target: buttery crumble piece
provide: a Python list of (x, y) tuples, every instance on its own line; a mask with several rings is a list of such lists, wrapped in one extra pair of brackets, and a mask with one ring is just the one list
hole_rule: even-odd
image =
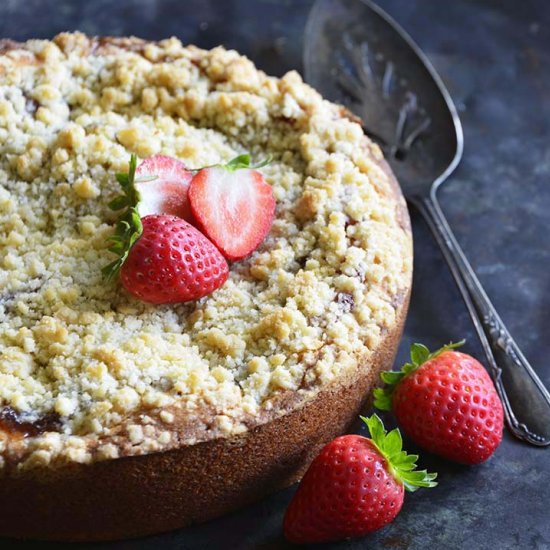
[[(401, 204), (392, 192), (387, 173), (380, 166), (380, 150), (364, 136), (359, 125), (342, 115), (341, 108), (322, 99), (292, 71), (280, 79), (268, 77), (243, 56), (219, 47), (207, 52), (173, 38), (153, 44), (133, 39), (91, 39), (79, 33), (64, 34), (51, 41), (37, 40), (0, 47), (0, 191), (0, 407), (15, 411), (22, 422), (32, 423), (54, 413), (59, 423), (31, 437), (11, 437), (0, 420), (0, 465), (12, 463), (24, 468), (74, 461), (82, 463), (156, 451), (209, 438), (237, 434), (277, 410), (277, 401), (289, 392), (298, 392), (305, 400), (369, 356), (395, 321), (396, 306), (411, 284), (411, 233), (402, 225)], [(267, 240), (248, 259), (233, 266), (227, 284), (196, 303), (156, 307), (131, 298), (117, 282), (105, 283), (100, 268), (111, 260), (106, 241), (116, 220), (106, 204), (118, 193), (114, 173), (125, 170), (130, 151), (141, 158), (158, 153), (177, 157), (191, 168), (222, 163), (247, 150), (258, 160), (271, 153), (275, 161), (262, 170), (277, 199), (276, 219)]]

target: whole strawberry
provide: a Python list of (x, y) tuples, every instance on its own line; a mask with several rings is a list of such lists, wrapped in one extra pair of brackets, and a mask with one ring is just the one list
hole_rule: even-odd
[(405, 489), (413, 491), (420, 487), (434, 487), (436, 474), (430, 474), (425, 471), (414, 471), (417, 456), (406, 454), (402, 449), (402, 438), (397, 428), (387, 433), (379, 417), (361, 418), (368, 426), (372, 439), (356, 435), (346, 435), (337, 438), (323, 448), (307, 470), (286, 512), (284, 520), (284, 532), (287, 539), (295, 543), (319, 543), (361, 536), (376, 530), (391, 522), (397, 515), (402, 507)]
[(142, 219), (143, 232), (131, 249), (121, 269), (120, 275), (122, 283), (126, 290), (141, 300), (157, 304), (185, 302), (198, 299), (211, 293), (225, 282), (228, 276), (228, 264), (217, 248), (203, 235), (186, 221), (175, 216), (163, 215), (150, 215)]
[(402, 371), (381, 373), (382, 379), (389, 385), (384, 389), (375, 389), (375, 406), (382, 410), (393, 410), (399, 424), (411, 439), (421, 447), (450, 460), (466, 464), (475, 464), (483, 462), (491, 456), (502, 440), (503, 424), (503, 408), (492, 381), (483, 366), (473, 357), (453, 350), (464, 342), (450, 344), (431, 354), (422, 344), (414, 344), (411, 348), (411, 362), (404, 365)]

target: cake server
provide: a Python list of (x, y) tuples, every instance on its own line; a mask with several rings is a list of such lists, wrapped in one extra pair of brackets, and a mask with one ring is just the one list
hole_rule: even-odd
[(304, 66), (306, 80), (328, 99), (343, 104), (364, 121), (363, 129), (383, 150), (408, 200), (422, 213), (441, 248), (471, 316), (486, 356), (490, 373), (503, 403), (507, 425), (516, 437), (536, 446), (550, 446), (550, 394), (513, 339), (489, 299), (449, 226), (437, 199), (437, 190), (459, 164), (463, 150), (463, 132), (456, 108), (447, 90), (427, 58), (404, 30), (377, 5), (368, 0), (317, 0), (310, 13), (305, 30)]

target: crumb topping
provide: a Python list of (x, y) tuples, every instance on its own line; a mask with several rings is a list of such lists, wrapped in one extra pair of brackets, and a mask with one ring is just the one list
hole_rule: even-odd
[[(323, 100), (292, 71), (280, 79), (268, 77), (243, 56), (219, 47), (209, 51), (183, 46), (175, 37), (155, 44), (132, 40), (96, 40), (78, 33), (58, 35), (53, 41), (35, 40), (0, 54), (0, 411), (0, 463), (17, 462), (20, 468), (68, 461), (87, 462), (155, 451), (212, 437), (242, 433), (256, 420), (276, 408), (281, 395), (300, 393), (304, 399), (357, 366), (358, 358), (368, 358), (394, 323), (401, 299), (409, 290), (412, 267), (411, 237), (400, 216), (403, 205), (392, 191), (388, 176), (380, 165), (381, 151), (365, 137), (359, 125), (343, 116), (339, 107)], [(191, 169), (226, 161), (246, 151), (258, 160), (271, 153), (274, 163), (261, 169), (277, 200), (276, 218), (265, 242), (247, 259), (232, 266), (228, 283), (211, 295), (191, 304), (155, 306), (133, 299), (117, 281), (105, 282), (100, 268), (113, 259), (106, 241), (113, 231), (116, 216), (106, 205), (118, 192), (114, 173), (126, 170), (130, 152), (142, 158), (158, 153), (177, 157)], [(31, 425), (25, 434), (16, 428)]]

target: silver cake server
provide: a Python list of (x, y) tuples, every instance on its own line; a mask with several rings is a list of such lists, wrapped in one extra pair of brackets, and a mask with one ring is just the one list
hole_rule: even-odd
[(364, 131), (381, 146), (407, 197), (422, 213), (442, 250), (471, 316), (485, 353), (489, 369), (503, 403), (507, 425), (516, 437), (536, 446), (550, 446), (550, 394), (516, 344), (486, 294), (451, 230), (437, 200), (437, 190), (459, 164), (463, 150), (463, 132), (456, 108), (447, 90), (427, 58), (403, 29), (377, 5), (368, 0), (317, 0), (310, 13), (305, 32), (304, 67), (306, 80), (328, 99), (343, 104), (364, 121)]

